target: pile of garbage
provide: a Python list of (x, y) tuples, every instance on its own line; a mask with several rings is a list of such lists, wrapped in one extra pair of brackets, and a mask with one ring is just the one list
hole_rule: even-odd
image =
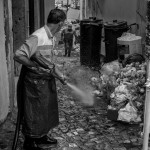
[(93, 92), (97, 95), (101, 97), (107, 99), (108, 105), (108, 109), (118, 111), (118, 116), (117, 120), (123, 121), (126, 122), (140, 122), (143, 116), (144, 110), (143, 112), (144, 106), (145, 95), (146, 87), (145, 89), (146, 75), (146, 64), (145, 62), (141, 63), (139, 62), (133, 62), (130, 64), (128, 64), (124, 67), (118, 65), (118, 68), (109, 65), (105, 65), (108, 66), (104, 68), (107, 70), (102, 72), (104, 73), (99, 77), (101, 78), (91, 78), (91, 81), (92, 85), (96, 87), (96, 91)]
[(101, 97), (106, 100), (109, 105), (110, 100), (110, 96), (111, 94), (114, 90), (117, 85), (116, 78), (114, 75), (115, 73), (120, 71), (121, 67), (118, 61), (113, 61), (113, 62), (105, 64), (103, 66), (100, 71), (100, 76), (96, 78), (97, 77), (92, 77), (91, 79), (91, 83), (93, 87), (95, 87), (96, 90), (93, 93), (97, 96)]
[(141, 121), (141, 117), (143, 114), (144, 105), (145, 95), (145, 91), (146, 73), (146, 63), (139, 64), (141, 63), (137, 62), (135, 63), (131, 63), (130, 65), (126, 65), (126, 67), (122, 69), (121, 69), (120, 73), (116, 73), (115, 75), (117, 80), (116, 81), (118, 85), (110, 96), (111, 99), (109, 109), (111, 108), (112, 109), (118, 110), (118, 115), (119, 113), (118, 120), (120, 120), (128, 122), (139, 122)]

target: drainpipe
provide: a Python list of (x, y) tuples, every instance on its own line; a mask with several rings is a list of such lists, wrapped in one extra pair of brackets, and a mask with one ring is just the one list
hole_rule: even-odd
[(85, 9), (84, 7), (85, 12), (85, 16), (84, 14), (86, 20), (87, 16), (86, 14), (87, 6), (87, 0), (85, 0), (85, 7), (84, 5)]
[(149, 139), (150, 127), (150, 46), (149, 42), (150, 38), (149, 36), (150, 30), (150, 6), (149, 8), (150, 4), (150, 0), (147, 0), (147, 18), (146, 22), (147, 20), (146, 39), (146, 46), (145, 53), (147, 57), (146, 56), (147, 60), (147, 81), (145, 85), (146, 85), (146, 93), (145, 104), (144, 115), (144, 119), (143, 134), (144, 134), (143, 137), (143, 149), (141, 150), (148, 150)]
[(80, 20), (83, 20), (83, 0), (80, 0)]

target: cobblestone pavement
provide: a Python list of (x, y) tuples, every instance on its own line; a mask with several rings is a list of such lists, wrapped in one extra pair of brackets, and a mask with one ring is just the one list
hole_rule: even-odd
[[(82, 105), (71, 95), (71, 90), (66, 86), (62, 86), (58, 81), (58, 93), (59, 103), (60, 123), (58, 127), (53, 129), (51, 133), (58, 141), (57, 147), (53, 147), (48, 150), (56, 150), (141, 150), (142, 140), (139, 134), (141, 130), (139, 125), (132, 125), (126, 124), (119, 122), (114, 122), (107, 119), (107, 112), (106, 110), (107, 106), (104, 99), (96, 98), (94, 107), (86, 107)], [(0, 130), (0, 149), (7, 150), (11, 150), (11, 146), (13, 139), (16, 120), (16, 115), (17, 111), (15, 108), (13, 114), (1, 127)], [(20, 134), (19, 143), (19, 148), (17, 149), (22, 149), (23, 138)], [(67, 63), (69, 63), (69, 59), (66, 59)], [(71, 57), (70, 61), (74, 59)]]

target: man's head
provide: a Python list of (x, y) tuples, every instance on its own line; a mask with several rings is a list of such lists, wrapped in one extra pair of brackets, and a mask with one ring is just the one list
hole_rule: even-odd
[(52, 27), (53, 24), (53, 28), (54, 26), (56, 31), (54, 32), (58, 32), (61, 28), (63, 25), (66, 18), (66, 15), (64, 11), (59, 9), (54, 9), (52, 10), (51, 10), (49, 14), (47, 20), (47, 24), (49, 25), (50, 23)]

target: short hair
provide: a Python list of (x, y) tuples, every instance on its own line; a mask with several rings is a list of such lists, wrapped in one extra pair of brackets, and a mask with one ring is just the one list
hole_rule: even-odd
[(51, 10), (49, 14), (47, 19), (47, 23), (51, 23), (56, 24), (60, 22), (65, 20), (66, 19), (66, 15), (64, 11), (59, 9), (54, 9), (52, 10)]

